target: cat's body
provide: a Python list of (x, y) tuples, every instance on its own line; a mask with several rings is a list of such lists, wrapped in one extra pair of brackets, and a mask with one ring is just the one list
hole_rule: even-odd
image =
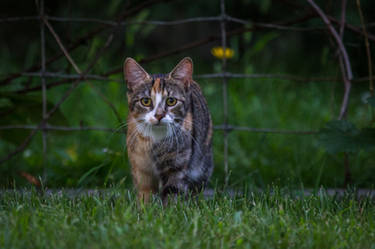
[(164, 202), (169, 194), (182, 194), (195, 193), (202, 190), (208, 181), (213, 169), (213, 162), (211, 145), (212, 133), (212, 123), (205, 99), (198, 84), (192, 80), (192, 61), (188, 58), (184, 58), (171, 73), (164, 75), (149, 75), (132, 59), (126, 59), (124, 67), (124, 71), (128, 89), (128, 102), (129, 108), (127, 142), (128, 154), (132, 168), (133, 181), (138, 192), (139, 199), (148, 202), (151, 194), (161, 192)]

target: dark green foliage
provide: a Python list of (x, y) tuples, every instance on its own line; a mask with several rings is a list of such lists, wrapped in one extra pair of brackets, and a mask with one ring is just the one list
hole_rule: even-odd
[(375, 96), (374, 96), (367, 98), (368, 103), (373, 107), (375, 108)]
[(327, 123), (323, 129), (319, 133), (319, 140), (321, 144), (325, 147), (327, 151), (331, 153), (348, 152), (357, 152), (361, 150), (369, 150), (375, 148), (375, 128), (365, 128), (360, 130), (355, 127), (353, 123), (343, 120), (335, 120)]
[[(23, 96), (12, 94), (5, 95), (0, 95), (0, 113), (1, 117), (0, 121), (0, 125), (34, 125), (39, 123), (41, 119), (42, 100), (40, 95), (27, 96)], [(16, 132), (10, 132), (7, 130), (0, 130), (0, 137), (10, 143), (15, 144), (20, 144), (30, 131), (20, 129)], [(51, 118), (50, 118), (48, 123), (52, 125), (59, 125), (64, 126), (68, 125), (68, 122), (61, 110), (57, 110)], [(53, 102), (49, 101), (47, 103), (47, 109), (51, 109), (53, 106)]]

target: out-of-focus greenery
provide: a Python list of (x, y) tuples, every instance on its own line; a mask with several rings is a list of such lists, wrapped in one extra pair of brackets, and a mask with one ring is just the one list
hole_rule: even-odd
[[(313, 82), (299, 82), (277, 79), (235, 79), (228, 79), (229, 123), (234, 125), (291, 130), (319, 130), (325, 127), (326, 141), (317, 135), (296, 135), (251, 133), (243, 131), (234, 131), (229, 134), (229, 152), (230, 186), (253, 185), (263, 187), (269, 184), (314, 187), (322, 185), (333, 187), (342, 186), (344, 177), (343, 150), (329, 150), (338, 137), (336, 130), (330, 133), (325, 123), (337, 119), (343, 95), (343, 83), (335, 81)], [(0, 166), (0, 187), (22, 186), (28, 183), (18, 173), (24, 171), (35, 176), (44, 176), (46, 185), (50, 187), (77, 187), (108, 186), (122, 181), (126, 186), (131, 184), (124, 134), (96, 131), (68, 132), (62, 131), (48, 131), (47, 157), (43, 162), (41, 133), (37, 135), (24, 152)], [(234, 57), (227, 60), (227, 71), (235, 73), (293, 74), (301, 77), (324, 76), (341, 77), (336, 55), (336, 47), (325, 31), (300, 32), (265, 29), (228, 38), (228, 46), (235, 51)], [(216, 21), (173, 26), (135, 25), (117, 27), (98, 34), (92, 39), (80, 45), (71, 55), (81, 69), (85, 69), (104, 45), (110, 31), (114, 31), (114, 41), (94, 67), (91, 73), (100, 75), (119, 67), (127, 56), (140, 60), (171, 49), (205, 38), (209, 35), (220, 35), (220, 25)], [(0, 23), (1, 80), (11, 73), (21, 72), (40, 61), (40, 24), (37, 20), (17, 23)], [(82, 82), (51, 119), (48, 124), (67, 126), (96, 126), (117, 128), (121, 125), (111, 109), (90, 86)], [(0, 125), (38, 124), (42, 116), (41, 91), (35, 91), (25, 94), (16, 94), (17, 90), (39, 86), (41, 82), (39, 77), (20, 77), (9, 85), (0, 87)], [(277, 23), (281, 20), (293, 20), (303, 16), (310, 7), (304, 3), (296, 10), (283, 1), (227, 1), (227, 11), (229, 15), (255, 22)], [(51, 16), (96, 18), (110, 20), (143, 2), (111, 0), (106, 1), (74, 2), (46, 1), (46, 13)], [(155, 4), (129, 17), (127, 21), (162, 20), (174, 20), (202, 16), (216, 16), (220, 14), (219, 1), (197, 1), (193, 3), (184, 0)], [(195, 74), (216, 73), (221, 71), (221, 61), (211, 55), (211, 47), (220, 46), (220, 40), (209, 44), (144, 64), (145, 69), (151, 73), (169, 72), (183, 56), (193, 57)], [(353, 184), (362, 187), (371, 187), (375, 180), (375, 162), (373, 146), (351, 150), (349, 156)], [(368, 82), (356, 83), (352, 87), (348, 117), (348, 121), (358, 129), (374, 127), (371, 107), (365, 100), (369, 93)], [(122, 80), (122, 73), (110, 75), (112, 82), (89, 81), (112, 102), (125, 123), (127, 113), (126, 86), (116, 80)], [(363, 37), (346, 29), (344, 39), (356, 78), (368, 76), (368, 67)], [(198, 79), (207, 100), (216, 126), (223, 122), (222, 79)], [(100, 25), (92, 23), (83, 23), (51, 22), (67, 48), (78, 38), (93, 30)], [(28, 130), (0, 130), (0, 156), (4, 157), (18, 146), (28, 134)], [(215, 170), (211, 184), (222, 185), (224, 177), (223, 138), (221, 131), (216, 131), (214, 137)], [(22, 9), (18, 7), (18, 3), (6, 0), (0, 4), (2, 17), (36, 15), (37, 11), (33, 1), (26, 2)], [(70, 83), (48, 89), (48, 109), (52, 107), (69, 88)], [(46, 66), (48, 72), (76, 73), (64, 57)], [(349, 1), (347, 8), (347, 22), (360, 28), (360, 21), (355, 1)], [(340, 17), (339, 1), (316, 1), (323, 9), (336, 18)], [(50, 33), (46, 29), (47, 59), (59, 52), (59, 47)], [(366, 23), (371, 23), (375, 17), (371, 13), (375, 3), (371, 1), (361, 1)], [(313, 18), (297, 27), (325, 27), (320, 18)], [(241, 28), (241, 24), (227, 23), (227, 31)], [(47, 78), (47, 85), (60, 80), (55, 78)], [(369, 33), (375, 30), (369, 25)]]

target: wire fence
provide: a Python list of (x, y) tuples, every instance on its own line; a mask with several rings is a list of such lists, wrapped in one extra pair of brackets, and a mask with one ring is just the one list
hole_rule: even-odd
[[(305, 77), (283, 74), (244, 74), (227, 72), (227, 66), (225, 55), (222, 60), (221, 73), (194, 75), (197, 79), (222, 78), (223, 123), (213, 127), (223, 131), (225, 180), (227, 184), (229, 175), (228, 154), (228, 134), (233, 131), (258, 132), (262, 133), (308, 135), (316, 134), (317, 131), (286, 130), (235, 126), (228, 123), (228, 78), (278, 79), (289, 80), (299, 82), (326, 82), (343, 81), (345, 91), (339, 116), (339, 120), (345, 118), (352, 83), (365, 82), (370, 81), (370, 90), (373, 78), (371, 74), (367, 77), (359, 78), (353, 78), (349, 57), (342, 41), (342, 34), (345, 29), (355, 33), (369, 41), (375, 41), (375, 36), (367, 32), (366, 28), (372, 24), (357, 27), (345, 22), (346, 0), (342, 1), (341, 21), (326, 14), (317, 6), (313, 0), (306, 0), (310, 4), (311, 10), (305, 16), (283, 22), (273, 23), (256, 23), (230, 16), (226, 12), (225, 0), (220, 0), (220, 16), (198, 17), (172, 21), (162, 21), (158, 20), (146, 21), (125, 21), (125, 19), (146, 8), (164, 1), (162, 0), (149, 0), (129, 9), (115, 20), (104, 20), (92, 18), (72, 18), (49, 16), (44, 13), (44, 0), (38, 0), (37, 5), (40, 15), (34, 16), (0, 18), (0, 23), (7, 24), (15, 22), (35, 21), (40, 23), (41, 58), (40, 65), (35, 65), (21, 72), (8, 75), (0, 82), (0, 86), (10, 85), (18, 77), (38, 77), (42, 80), (40, 86), (18, 90), (14, 93), (22, 94), (37, 91), (42, 91), (42, 120), (37, 125), (6, 125), (0, 126), (1, 130), (25, 129), (31, 131), (25, 139), (16, 149), (0, 159), (0, 163), (7, 161), (26, 149), (36, 134), (42, 132), (43, 157), (47, 157), (47, 131), (51, 130), (72, 132), (77, 131), (125, 132), (107, 127), (93, 127), (83, 126), (75, 127), (55, 126), (49, 125), (48, 121), (64, 102), (74, 91), (81, 82), (85, 82), (98, 93), (102, 100), (108, 104), (121, 123), (121, 117), (113, 104), (91, 84), (88, 80), (107, 82), (123, 82), (123, 79), (109, 77), (122, 71), (120, 66), (101, 75), (91, 74), (92, 68), (110, 45), (113, 39), (114, 32), (113, 27), (127, 26), (136, 24), (149, 25), (169, 26), (190, 23), (217, 22), (221, 31), (220, 35), (212, 36), (185, 44), (177, 48), (166, 51), (141, 60), (140, 63), (147, 63), (216, 41), (220, 41), (224, 52), (227, 47), (227, 39), (235, 35), (262, 30), (275, 30), (289, 32), (325, 32), (332, 36), (339, 53), (339, 61), (343, 78), (326, 76), (318, 77)], [(98, 34), (110, 30), (107, 40), (104, 46), (96, 52), (95, 58), (85, 70), (80, 68), (70, 54), (75, 49), (84, 41), (92, 39)], [(74, 22), (93, 23), (101, 26), (79, 38), (68, 47), (64, 45), (51, 22)], [(47, 65), (61, 58), (65, 57), (75, 70), (76, 74), (67, 74), (46, 71)], [(65, 84), (71, 84), (69, 88), (51, 109), (47, 109), (47, 99), (48, 89)], [(46, 58), (46, 29), (53, 36), (61, 51), (60, 53), (50, 58)], [(318, 17), (322, 19), (324, 25), (312, 28), (297, 27), (293, 26)], [(226, 25), (231, 22), (244, 25), (244, 27), (228, 31)], [(47, 84), (46, 78), (53, 78), (58, 81)]]

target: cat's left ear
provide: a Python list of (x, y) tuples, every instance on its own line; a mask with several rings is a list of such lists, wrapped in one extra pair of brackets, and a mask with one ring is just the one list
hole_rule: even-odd
[(185, 57), (185, 58), (181, 60), (173, 70), (169, 73), (169, 77), (170, 77), (183, 82), (186, 85), (184, 86), (189, 86), (191, 81), (192, 81), (193, 67), (193, 63), (191, 58), (189, 57)]
[(124, 71), (124, 76), (125, 78), (127, 83), (128, 89), (132, 89), (136, 86), (143, 83), (148, 80), (151, 80), (151, 77), (134, 59), (127, 57), (124, 63), (123, 69)]

